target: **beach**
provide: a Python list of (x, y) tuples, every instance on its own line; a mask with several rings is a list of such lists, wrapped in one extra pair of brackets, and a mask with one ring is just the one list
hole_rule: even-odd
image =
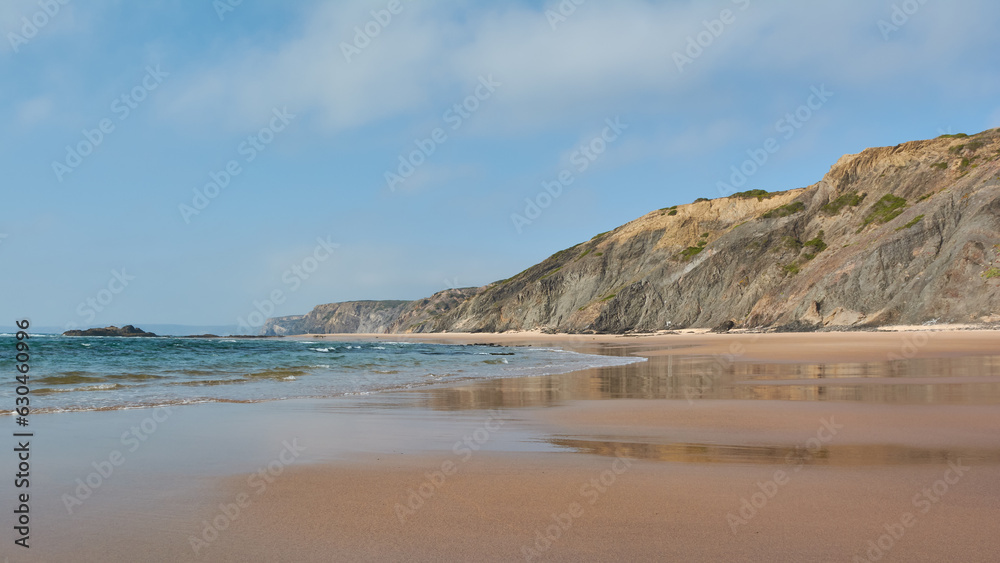
[[(205, 404), (153, 409), (37, 415), (31, 556), (11, 551), (10, 561), (664, 561), (993, 561), (1000, 549), (995, 522), (1000, 503), (1000, 331), (926, 330), (771, 334), (552, 335), (537, 334), (311, 335), (303, 338), (344, 342), (367, 340), (532, 346), (647, 359), (642, 362), (558, 375), (476, 381), (329, 399), (299, 399), (251, 404)], [(143, 437), (132, 452), (119, 437), (135, 427)]]

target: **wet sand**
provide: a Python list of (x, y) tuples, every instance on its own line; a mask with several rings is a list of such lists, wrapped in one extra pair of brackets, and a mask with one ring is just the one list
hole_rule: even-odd
[[(58, 434), (76, 428), (79, 444), (63, 455), (43, 454), (45, 498), (39, 502), (37, 559), (13, 553), (10, 561), (512, 561), (704, 560), (715, 561), (995, 561), (1000, 548), (996, 527), (1000, 498), (1000, 333), (985, 330), (925, 333), (873, 333), (611, 337), (522, 334), (413, 336), (412, 340), (552, 346), (617, 355), (639, 354), (649, 362), (555, 376), (487, 381), (457, 386), (320, 401), (284, 401), (255, 405), (203, 405), (178, 409), (118, 473), (70, 516), (58, 497), (88, 465), (114, 447), (118, 429), (150, 413), (82, 413), (49, 417), (42, 434), (54, 445)], [(329, 339), (358, 340), (358, 335), (324, 336)], [(404, 340), (412, 337), (378, 335), (381, 340)], [(303, 449), (293, 458), (288, 444)]]

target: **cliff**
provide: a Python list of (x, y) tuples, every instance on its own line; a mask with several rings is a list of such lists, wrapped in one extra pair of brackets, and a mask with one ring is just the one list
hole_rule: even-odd
[(686, 327), (712, 327), (731, 320), (739, 327), (771, 327), (793, 324), (804, 327), (859, 326), (929, 322), (997, 322), (1000, 315), (1000, 128), (972, 136), (957, 135), (873, 149), (842, 157), (820, 182), (808, 187), (773, 194), (757, 190), (655, 211), (559, 253), (511, 278), (480, 288), (450, 291), (416, 302), (363, 302), (323, 305), (303, 317), (270, 320), (269, 329), (273, 334), (304, 332), (472, 332), (540, 329), (563, 332), (597, 331), (614, 333)]
[(271, 336), (316, 333), (385, 333), (418, 331), (427, 323), (447, 313), (480, 290), (473, 288), (444, 290), (428, 298), (415, 301), (356, 301), (319, 305), (306, 315), (283, 317), (268, 319), (262, 330), (263, 334)]

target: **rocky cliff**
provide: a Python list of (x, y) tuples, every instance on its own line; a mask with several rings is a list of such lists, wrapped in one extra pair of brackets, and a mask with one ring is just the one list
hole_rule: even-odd
[(418, 331), (427, 323), (448, 313), (480, 290), (469, 288), (444, 290), (428, 298), (415, 301), (357, 301), (319, 305), (306, 315), (283, 317), (268, 319), (262, 330), (263, 335), (278, 336), (297, 334), (340, 333), (385, 333)]
[(687, 327), (713, 327), (732, 319), (738, 327), (768, 327), (792, 324), (805, 327), (882, 325), (891, 323), (958, 322), (995, 322), (1000, 320), (1000, 132), (1000, 128), (972, 136), (954, 135), (874, 149), (842, 157), (818, 184), (776, 194), (756, 190), (656, 211), (563, 251), (511, 278), (480, 288), (451, 291), (417, 302), (365, 302), (322, 305), (306, 316), (269, 320), (268, 333), (492, 331), (541, 329), (563, 332), (597, 331), (613, 333)]

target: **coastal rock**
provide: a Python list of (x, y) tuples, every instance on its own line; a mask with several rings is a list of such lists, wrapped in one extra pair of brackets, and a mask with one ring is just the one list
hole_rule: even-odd
[(501, 332), (511, 330), (614, 333), (712, 327), (733, 319), (734, 327), (809, 330), (825, 327), (859, 328), (890, 324), (975, 323), (1000, 314), (1000, 132), (1000, 128), (971, 136), (952, 135), (867, 150), (840, 158), (819, 183), (785, 192), (750, 191), (654, 211), (627, 224), (560, 252), (516, 275), (481, 288), (451, 290), (414, 302), (359, 302), (321, 305), (305, 316), (269, 320), (264, 334), (300, 334), (306, 332)]
[(731, 320), (727, 320), (713, 328), (710, 332), (717, 333), (727, 333), (732, 330), (735, 326), (735, 322)]
[(824, 326), (841, 327), (858, 325), (867, 318), (864, 314), (846, 309), (842, 307), (838, 307), (831, 312), (823, 321)]
[(72, 330), (64, 332), (63, 336), (109, 337), (156, 337), (157, 335), (153, 333), (144, 331), (131, 325), (127, 325), (121, 328), (115, 326), (111, 326), (103, 328), (95, 328), (83, 330)]

